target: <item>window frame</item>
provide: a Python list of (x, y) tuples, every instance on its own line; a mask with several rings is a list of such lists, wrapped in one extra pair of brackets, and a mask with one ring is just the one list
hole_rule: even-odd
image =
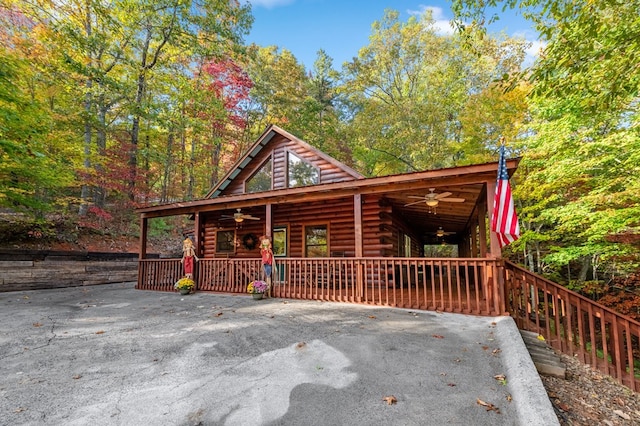
[[(306, 258), (323, 258), (330, 257), (330, 228), (329, 223), (311, 223), (303, 225), (303, 229), (302, 237), (303, 239), (302, 243), (303, 249), (303, 256)], [(326, 231), (326, 251), (324, 256), (309, 256), (308, 252), (307, 235), (307, 229), (316, 227), (324, 227)], [(312, 247), (319, 247), (319, 245), (315, 245)]]
[[(236, 229), (232, 228), (225, 228), (216, 230), (215, 251), (216, 254), (236, 254), (236, 242), (237, 236)], [(233, 239), (231, 243), (231, 250), (220, 250), (219, 245), (220, 241), (219, 234), (224, 232), (228, 232), (226, 233), (233, 232)]]

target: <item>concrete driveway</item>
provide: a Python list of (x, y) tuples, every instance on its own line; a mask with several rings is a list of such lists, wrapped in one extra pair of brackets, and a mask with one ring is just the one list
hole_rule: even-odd
[(513, 320), (508, 317), (481, 317), (339, 303), (277, 299), (253, 300), (250, 295), (180, 294), (134, 290), (134, 282), (87, 287), (5, 293), (0, 293), (0, 412), (2, 425), (466, 425), (558, 425), (558, 420)]

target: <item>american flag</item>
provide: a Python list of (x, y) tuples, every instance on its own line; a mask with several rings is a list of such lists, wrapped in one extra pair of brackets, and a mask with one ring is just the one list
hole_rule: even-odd
[(518, 239), (520, 234), (518, 219), (514, 206), (506, 165), (504, 145), (500, 147), (500, 152), (497, 177), (495, 198), (491, 222), (491, 230), (496, 232), (501, 248)]

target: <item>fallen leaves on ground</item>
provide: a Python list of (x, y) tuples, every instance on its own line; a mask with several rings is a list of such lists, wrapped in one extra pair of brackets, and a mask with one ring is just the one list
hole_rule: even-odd
[(383, 399), (388, 405), (392, 405), (397, 403), (397, 400), (395, 396), (391, 395), (389, 396), (385, 396)]
[(620, 426), (633, 426), (640, 425), (640, 394), (617, 382), (613, 378), (606, 376), (575, 358), (565, 355), (560, 355), (561, 360), (566, 366), (566, 379), (542, 375), (540, 376), (561, 426), (589, 426), (593, 425)]
[(434, 338), (441, 339), (442, 339), (445, 337), (441, 335), (437, 335), (435, 334), (431, 336)]
[(500, 411), (498, 407), (493, 404), (486, 402), (480, 399), (477, 399), (477, 404), (478, 404), (485, 407), (487, 411), (494, 411), (498, 414), (500, 414)]

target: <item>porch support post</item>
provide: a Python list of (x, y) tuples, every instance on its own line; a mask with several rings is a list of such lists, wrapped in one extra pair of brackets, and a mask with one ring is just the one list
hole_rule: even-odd
[(139, 254), (138, 273), (136, 287), (137, 289), (141, 289), (143, 283), (147, 281), (145, 277), (147, 273), (145, 262), (140, 262), (146, 258), (147, 246), (148, 222), (148, 218), (141, 216), (140, 221), (140, 231)]
[(146, 259), (147, 243), (148, 221), (146, 217), (141, 217), (140, 222), (140, 229), (139, 260)]
[(479, 224), (478, 215), (476, 215), (472, 221), (471, 234), (470, 245), (471, 257), (478, 258), (478, 232)]
[[(201, 257), (203, 251), (201, 245), (202, 240), (201, 235), (201, 219), (200, 212), (194, 212), (194, 242), (195, 252), (197, 257)], [(200, 287), (200, 270), (199, 266), (200, 262), (196, 261), (194, 263), (194, 269), (195, 277), (194, 275), (195, 286), (194, 290), (198, 290)]]
[(265, 235), (269, 237), (271, 239), (273, 238), (272, 233), (272, 205), (273, 204), (269, 203), (265, 205)]
[[(478, 216), (477, 220), (480, 256), (483, 258), (487, 257), (487, 227), (486, 223), (487, 213), (487, 203), (481, 202), (479, 206)], [(493, 195), (491, 197), (493, 200)]]
[[(361, 259), (363, 256), (363, 242), (362, 219), (362, 199), (361, 194), (354, 194), (354, 227), (355, 249), (355, 255), (356, 259)], [(356, 273), (356, 295), (358, 303), (362, 301), (362, 296), (364, 293), (364, 276), (363, 265), (358, 261)]]
[(362, 211), (361, 194), (354, 194), (354, 226), (355, 248), (355, 257), (359, 258), (363, 257), (363, 244), (362, 221)]
[(196, 256), (202, 256), (203, 251), (201, 245), (202, 245), (201, 230), (201, 219), (200, 212), (194, 212), (194, 244), (196, 252)]

